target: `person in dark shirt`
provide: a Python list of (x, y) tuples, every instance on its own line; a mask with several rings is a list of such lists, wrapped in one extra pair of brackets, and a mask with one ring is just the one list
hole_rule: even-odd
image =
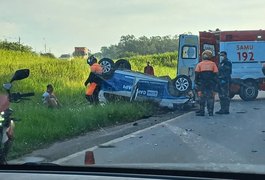
[(229, 92), (231, 79), (232, 69), (232, 63), (228, 60), (227, 55), (228, 54), (224, 51), (220, 52), (220, 61), (218, 78), (219, 82), (218, 90), (218, 94), (219, 96), (221, 109), (220, 110), (215, 113), (217, 114), (229, 114), (230, 100)]

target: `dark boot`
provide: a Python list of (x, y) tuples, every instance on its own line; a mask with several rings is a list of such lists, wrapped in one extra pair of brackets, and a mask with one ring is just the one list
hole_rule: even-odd
[(197, 114), (201, 113), (202, 111), (201, 110), (197, 110), (196, 113)]
[(87, 100), (90, 104), (93, 104), (94, 100), (93, 101), (93, 96), (89, 96), (87, 95), (85, 96)]
[(201, 113), (196, 113), (196, 116), (205, 116), (205, 113), (203, 112), (199, 112)]
[(217, 114), (223, 114), (224, 111), (221, 109), (220, 110), (215, 112)]
[(225, 111), (221, 109), (222, 110), (220, 110), (214, 113), (219, 114), (229, 114), (229, 111)]
[(196, 112), (196, 116), (204, 116), (205, 114), (205, 109), (204, 111), (205, 107), (202, 105), (201, 105), (199, 110), (197, 111)]
[(224, 103), (224, 109), (223, 107), (224, 113), (225, 114), (229, 114), (230, 101), (229, 96)]

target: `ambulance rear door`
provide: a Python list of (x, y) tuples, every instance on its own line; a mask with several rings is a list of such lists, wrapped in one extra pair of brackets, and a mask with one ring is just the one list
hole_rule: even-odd
[(206, 50), (208, 50), (212, 51), (213, 55), (213, 60), (216, 64), (217, 66), (219, 63), (219, 55), (218, 57), (219, 49), (219, 39), (220, 33), (218, 32), (199, 32), (199, 34), (200, 40), (199, 38), (200, 44), (200, 57), (199, 61), (201, 61), (201, 53)]
[(195, 75), (195, 68), (199, 60), (199, 55), (198, 57), (199, 49), (199, 45), (198, 36), (196, 35), (188, 35), (184, 34), (179, 36), (179, 45), (178, 58), (177, 75), (187, 75), (194, 83)]

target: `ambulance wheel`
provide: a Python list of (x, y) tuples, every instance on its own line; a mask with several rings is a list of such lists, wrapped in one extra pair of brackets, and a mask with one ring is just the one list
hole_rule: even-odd
[(129, 63), (130, 62), (124, 59), (118, 59), (120, 60), (116, 61), (114, 67), (115, 65), (115, 69), (124, 69), (131, 70), (131, 64)]
[(236, 93), (231, 93), (230, 91), (229, 95), (230, 99), (234, 98), (235, 94)]
[(253, 81), (246, 81), (245, 84), (247, 86), (241, 86), (239, 95), (242, 100), (246, 101), (250, 101), (255, 100), (258, 95), (258, 89), (257, 84)]
[(178, 76), (173, 80), (174, 88), (178, 91), (182, 93), (186, 93), (187, 92), (191, 89), (192, 85), (191, 79), (188, 76), (184, 75), (180, 75)]

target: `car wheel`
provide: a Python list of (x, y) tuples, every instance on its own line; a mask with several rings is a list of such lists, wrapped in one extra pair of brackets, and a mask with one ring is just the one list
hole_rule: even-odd
[(111, 72), (114, 68), (114, 64), (113, 60), (112, 60), (108, 58), (102, 58), (99, 62), (100, 66), (101, 65), (103, 69), (103, 74), (105, 74)]
[(112, 76), (114, 71), (114, 63), (112, 59), (106, 58), (102, 58), (99, 62), (100, 66), (101, 65), (103, 69), (103, 76), (104, 78), (108, 78)]
[(131, 70), (131, 64), (129, 63), (130, 62), (124, 59), (118, 59), (120, 60), (116, 61), (114, 67), (115, 65), (115, 69), (126, 69)]
[(188, 92), (191, 88), (192, 84), (191, 80), (188, 76), (184, 75), (180, 75), (178, 76), (173, 80), (174, 88), (178, 91), (182, 93), (184, 93)]
[(246, 81), (245, 84), (245, 86), (241, 86), (239, 95), (242, 100), (247, 101), (255, 100), (258, 95), (258, 89), (257, 84), (253, 81)]

